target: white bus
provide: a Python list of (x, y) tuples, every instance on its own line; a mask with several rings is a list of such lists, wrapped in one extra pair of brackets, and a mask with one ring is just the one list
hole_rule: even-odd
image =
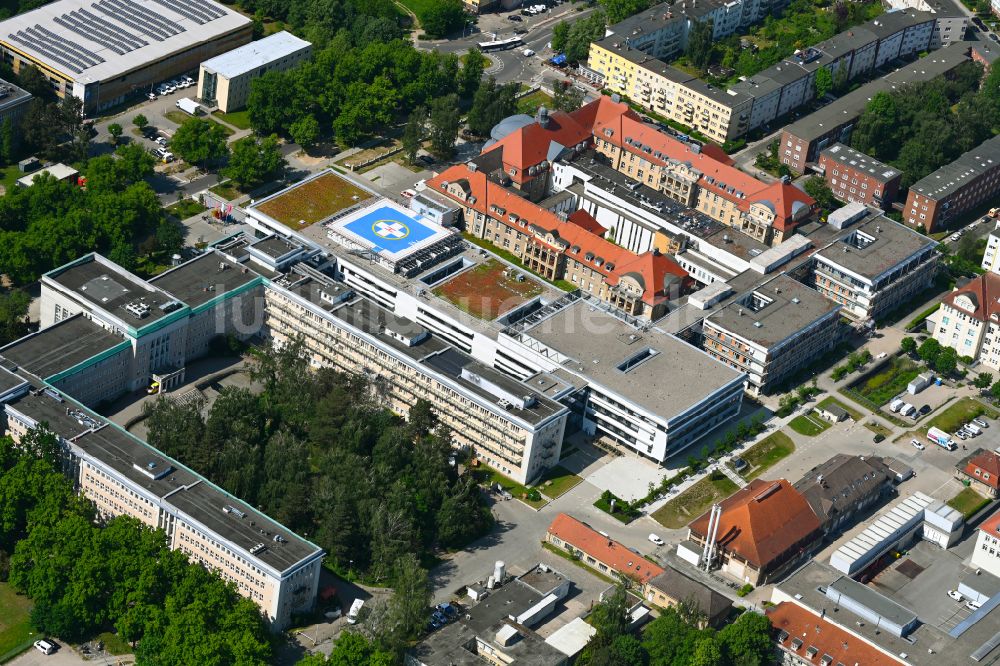
[(505, 39), (494, 39), (494, 41), (484, 42), (478, 43), (478, 48), (483, 52), (496, 51), (510, 49), (522, 44), (522, 40), (520, 36), (515, 36)]

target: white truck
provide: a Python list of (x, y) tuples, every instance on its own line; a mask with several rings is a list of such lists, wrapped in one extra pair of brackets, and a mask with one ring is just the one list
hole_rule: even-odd
[(902, 416), (910, 417), (916, 413), (916, 408), (912, 405), (908, 403), (904, 403), (899, 411)]
[(972, 422), (969, 422), (964, 426), (965, 430), (971, 433), (975, 436), (982, 434), (982, 430), (979, 426)]
[(201, 115), (202, 110), (202, 106), (193, 100), (193, 99), (185, 97), (176, 102), (176, 107), (193, 116)]
[(898, 398), (894, 398), (890, 403), (889, 408), (892, 413), (898, 413), (905, 403), (902, 399)]
[(355, 599), (351, 606), (347, 616), (347, 622), (352, 625), (357, 623), (361, 611), (364, 606), (364, 600), (360, 599)]

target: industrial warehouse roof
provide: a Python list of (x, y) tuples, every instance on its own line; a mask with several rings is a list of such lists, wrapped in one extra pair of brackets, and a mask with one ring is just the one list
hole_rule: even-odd
[(226, 78), (232, 78), (251, 71), (287, 56), (292, 55), (305, 48), (311, 47), (311, 43), (297, 37), (286, 31), (281, 31), (258, 41), (252, 42), (228, 52), (215, 57), (202, 63), (202, 67)]
[(216, 39), (249, 24), (250, 19), (218, 3), (208, 0), (60, 0), (0, 22), (0, 41), (5, 47), (28, 55), (70, 79), (85, 82), (96, 82), (110, 79)]

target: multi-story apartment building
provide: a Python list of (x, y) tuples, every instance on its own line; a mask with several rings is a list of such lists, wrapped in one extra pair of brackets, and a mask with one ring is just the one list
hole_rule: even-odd
[(897, 195), (902, 176), (902, 172), (843, 144), (837, 143), (820, 152), (819, 164), (824, 180), (838, 199), (845, 202), (859, 203), (889, 210)]
[[(123, 515), (132, 516), (151, 528), (164, 530), (169, 546), (186, 554), (193, 561), (201, 563), (235, 585), (238, 592), (256, 603), (275, 632), (288, 627), (293, 613), (312, 610), (319, 582), (323, 551), (240, 500), (77, 403), (69, 395), (53, 389), (18, 365), (17, 375), (4, 370), (0, 384), (14, 377), (22, 381), (19, 390), (3, 396), (3, 429), (17, 441), (32, 428), (43, 426), (58, 435), (64, 447), (67, 469), (79, 492), (94, 503), (99, 514), (106, 517)], [(46, 352), (52, 362), (62, 353), (77, 354), (71, 341), (63, 349), (54, 343)], [(15, 364), (3, 352), (0, 363), (9, 367)]]
[(976, 543), (971, 560), (971, 566), (996, 576), (1000, 577), (1000, 510), (988, 518), (979, 526)]
[(234, 111), (245, 107), (250, 91), (251, 82), (267, 72), (290, 69), (311, 58), (312, 44), (285, 31), (281, 31), (200, 63), (197, 96), (206, 104), (216, 106), (223, 112)]
[(992, 368), (1000, 368), (1000, 342), (997, 338), (997, 333), (1000, 328), (1000, 304), (997, 300), (1000, 296), (1000, 274), (989, 272), (951, 292), (942, 299), (941, 307), (927, 319), (933, 327), (933, 336), (943, 345), (955, 349), (959, 356), (969, 356)]
[(865, 84), (812, 113), (788, 125), (782, 130), (779, 146), (779, 159), (797, 173), (805, 173), (808, 164), (817, 162), (821, 149), (838, 142), (847, 143), (858, 119), (874, 95), (880, 92), (890, 92), (904, 86), (948, 75), (961, 65), (970, 61), (968, 45), (957, 43), (934, 52), (881, 78)]
[(929, 233), (946, 226), (965, 213), (985, 203), (1000, 192), (1000, 136), (996, 136), (965, 153), (951, 163), (942, 167), (913, 184), (910, 188), (904, 210), (903, 219), (909, 224), (923, 226)]
[(970, 23), (970, 17), (958, 3), (952, 0), (890, 0), (886, 3), (891, 10), (911, 9), (932, 14), (936, 20), (930, 45), (930, 49), (939, 49), (964, 40)]
[(930, 285), (937, 267), (936, 242), (880, 215), (869, 219), (858, 227), (813, 255), (813, 279), (815, 288), (823, 295), (842, 306), (841, 313), (855, 320), (879, 319)]
[(747, 390), (755, 394), (766, 393), (836, 345), (841, 337), (839, 306), (805, 285), (785, 275), (778, 275), (706, 317), (703, 324), (703, 348), (710, 355), (747, 374)]
[(995, 227), (987, 237), (987, 244), (981, 266), (984, 270), (996, 273), (1000, 273), (1000, 219), (995, 223)]
[(799, 51), (775, 65), (724, 91), (664, 63), (662, 59), (674, 56), (682, 49), (692, 22), (712, 19), (716, 38), (721, 38), (758, 19), (760, 10), (749, 2), (738, 2), (726, 7), (725, 19), (718, 23), (717, 7), (711, 3), (696, 9), (674, 5), (666, 9), (654, 8), (609, 28), (609, 34), (591, 45), (586, 69), (610, 91), (624, 95), (644, 108), (682, 123), (720, 143), (737, 138), (809, 102), (815, 95), (814, 77), (817, 69), (824, 68), (837, 76), (842, 70), (848, 81), (865, 76), (899, 58), (905, 58), (930, 48), (938, 21), (945, 19), (925, 11), (902, 11), (890, 12), (811, 47)]

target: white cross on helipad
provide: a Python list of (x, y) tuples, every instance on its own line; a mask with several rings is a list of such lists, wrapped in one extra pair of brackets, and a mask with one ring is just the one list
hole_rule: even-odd
[(407, 225), (397, 221), (379, 221), (373, 225), (373, 230), (376, 235), (385, 239), (401, 239), (410, 234)]

